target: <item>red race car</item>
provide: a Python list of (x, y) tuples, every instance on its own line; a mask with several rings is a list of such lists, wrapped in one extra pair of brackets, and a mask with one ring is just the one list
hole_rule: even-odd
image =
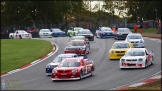
[(90, 51), (90, 44), (87, 43), (89, 42), (82, 40), (71, 40), (67, 45), (67, 46), (64, 51), (65, 54), (70, 53), (75, 53), (79, 55), (85, 55), (89, 53)]
[(52, 70), (52, 76), (51, 76), (53, 81), (60, 80), (77, 80), (82, 79), (84, 78), (92, 75), (92, 71), (94, 71), (94, 65), (92, 60), (84, 59), (83, 57), (80, 57), (76, 58), (65, 58), (57, 67)]

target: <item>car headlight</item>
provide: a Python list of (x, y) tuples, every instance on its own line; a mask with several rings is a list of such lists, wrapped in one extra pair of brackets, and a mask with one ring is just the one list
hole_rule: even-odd
[(143, 43), (142, 39), (141, 41), (140, 39), (140, 43)]
[(50, 65), (46, 65), (46, 68), (50, 68), (51, 66)]
[(65, 50), (68, 50), (68, 48), (65, 48)]
[(137, 61), (143, 61), (143, 59), (141, 58)]
[(52, 73), (53, 72), (55, 75), (57, 73), (56, 69), (53, 69)]
[(114, 54), (114, 52), (115, 51), (111, 50), (111, 53)]
[(121, 62), (124, 62), (125, 60), (126, 59), (121, 59)]
[(89, 35), (92, 36), (93, 36), (93, 34)]
[(72, 69), (72, 73), (75, 74), (77, 73), (77, 69)]

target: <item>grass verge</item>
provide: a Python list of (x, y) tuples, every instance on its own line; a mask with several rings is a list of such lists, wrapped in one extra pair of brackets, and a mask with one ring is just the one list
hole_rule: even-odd
[(150, 83), (142, 85), (137, 87), (133, 87), (127, 90), (136, 91), (142, 90), (147, 91), (154, 91), (152, 90), (157, 91), (161, 91), (161, 79), (157, 79), (159, 80), (156, 80)]
[[(161, 34), (156, 34), (156, 28), (151, 28), (147, 29), (143, 28), (143, 31), (142, 36), (145, 37), (150, 37), (155, 38), (162, 39), (161, 36)], [(131, 30), (134, 34), (134, 29), (130, 29)], [(139, 34), (139, 30), (138, 28), (138, 32)]]
[(43, 56), (44, 56), (50, 52), (51, 52), (51, 51), (53, 47), (50, 42), (45, 41), (41, 40), (27, 39), (1, 39), (1, 74), (5, 73), (12, 70), (16, 69), (24, 65), (29, 63), (42, 57)]

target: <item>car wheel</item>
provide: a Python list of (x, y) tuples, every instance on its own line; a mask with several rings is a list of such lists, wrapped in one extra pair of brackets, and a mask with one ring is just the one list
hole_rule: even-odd
[(90, 77), (91, 76), (93, 75), (92, 71), (93, 73), (92, 69), (90, 73), (91, 73)]
[(13, 36), (11, 34), (10, 38), (13, 39)]
[(82, 78), (82, 71), (80, 71), (80, 81)]
[(144, 68), (148, 67), (147, 66), (147, 59), (145, 62), (145, 67)]
[(124, 68), (119, 68), (122, 70), (124, 70)]

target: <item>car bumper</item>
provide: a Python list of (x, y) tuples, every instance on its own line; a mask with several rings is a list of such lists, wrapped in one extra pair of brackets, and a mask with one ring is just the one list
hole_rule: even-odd
[(126, 39), (127, 35), (117, 35), (115, 36), (119, 39)]
[(81, 78), (79, 77), (75, 78), (63, 78), (65, 79), (59, 78), (52, 78), (53, 81), (58, 80), (79, 80)]
[(116, 54), (109, 54), (109, 59), (119, 59), (126, 54), (123, 54), (125, 53), (121, 54), (121, 56), (119, 56)]
[(66, 54), (71, 53), (81, 54), (85, 54), (86, 52), (86, 50), (80, 50), (74, 51), (68, 50), (63, 52)]
[[(145, 63), (134, 63), (124, 62), (120, 62), (120, 68), (144, 68), (145, 67)], [(127, 65), (129, 64), (136, 64), (134, 65)]]

